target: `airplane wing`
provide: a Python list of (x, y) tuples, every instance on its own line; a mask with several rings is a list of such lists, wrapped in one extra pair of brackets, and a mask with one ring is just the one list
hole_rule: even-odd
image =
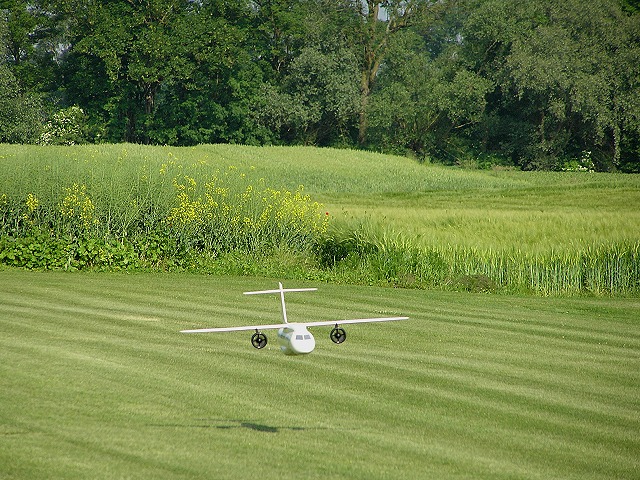
[(226, 332), (243, 331), (258, 330), (277, 329), (285, 327), (291, 327), (297, 324), (307, 327), (320, 326), (331, 326), (349, 324), (361, 323), (382, 322), (404, 320), (408, 319), (410, 317), (386, 317), (382, 318), (355, 319), (347, 320), (342, 320), (311, 322), (302, 322), (275, 324), (244, 326), (233, 327), (211, 328), (187, 330), (182, 330), (181, 333), (207, 333)]
[(182, 330), (181, 333), (207, 333), (224, 332), (241, 331), (258, 330), (275, 329), (285, 327), (291, 325), (290, 324), (282, 324), (258, 325), (252, 326), (227, 327), (219, 328), (211, 328), (188, 330)]
[(382, 322), (393, 321), (406, 320), (410, 317), (385, 317), (383, 318), (372, 318), (362, 319), (340, 320), (328, 321), (310, 322), (306, 322), (302, 323), (307, 327), (318, 326), (342, 325), (347, 324)]

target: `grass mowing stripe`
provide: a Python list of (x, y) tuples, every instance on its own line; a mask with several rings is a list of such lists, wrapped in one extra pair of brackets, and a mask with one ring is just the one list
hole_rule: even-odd
[(321, 285), (319, 292), (289, 296), (290, 318), (313, 320), (369, 315), (377, 310), (411, 315), (411, 320), (394, 324), (349, 326), (347, 343), (335, 347), (328, 338), (329, 327), (314, 330), (318, 345), (311, 356), (290, 358), (280, 354), (272, 341), (264, 351), (253, 350), (246, 334), (188, 336), (177, 333), (182, 327), (219, 326), (278, 319), (278, 298), (245, 298), (241, 292), (263, 288), (273, 280), (171, 275), (64, 274), (0, 271), (0, 472), (8, 478), (244, 478), (251, 475), (266, 478), (634, 478), (639, 470), (638, 406), (640, 343), (637, 336), (638, 298), (548, 299)]

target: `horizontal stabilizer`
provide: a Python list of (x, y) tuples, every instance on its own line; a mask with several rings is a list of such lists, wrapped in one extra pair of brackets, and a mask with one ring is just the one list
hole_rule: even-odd
[(279, 289), (259, 291), (244, 292), (245, 295), (266, 294), (279, 293), (292, 292), (315, 291), (318, 289), (316, 288), (294, 288), (288, 289), (282, 288), (284, 289)]

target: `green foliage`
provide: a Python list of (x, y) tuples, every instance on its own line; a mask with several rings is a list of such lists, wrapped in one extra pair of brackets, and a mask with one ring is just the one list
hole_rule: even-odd
[(319, 250), (319, 256), (323, 266), (332, 268), (336, 279), (356, 284), (358, 278), (367, 279), (370, 284), (414, 288), (450, 288), (474, 291), (505, 291), (513, 293), (534, 293), (540, 295), (573, 295), (587, 293), (598, 295), (614, 295), (638, 292), (640, 288), (640, 242), (606, 245), (578, 251), (555, 251), (536, 253), (516, 248), (503, 251), (495, 251), (459, 246), (444, 245), (436, 247), (425, 247), (401, 234), (391, 235), (365, 224), (363, 230), (354, 231), (346, 238), (329, 237)]
[(260, 2), (150, 0), (145, 2), (85, 2), (78, 0), (5, 1), (0, 34), (6, 59), (0, 67), (0, 141), (33, 142), (40, 135), (38, 115), (44, 113), (49, 131), (60, 121), (60, 112), (77, 105), (84, 112), (83, 131), (55, 141), (128, 142), (190, 146), (204, 143), (290, 144), (366, 148), (475, 168), (492, 162), (526, 169), (559, 170), (573, 167), (589, 151), (595, 171), (640, 171), (640, 107), (639, 92), (640, 39), (635, 2), (622, 0), (570, 1), (382, 1), (272, 0)]
[(322, 145), (332, 145), (341, 139), (348, 138), (358, 110), (357, 62), (353, 54), (344, 48), (334, 52), (324, 52), (317, 48), (304, 48), (291, 63), (288, 74), (282, 79), (280, 87), (265, 84), (260, 96), (256, 99), (255, 114), (257, 123), (278, 132), (280, 138), (288, 143), (298, 143)]
[[(70, 177), (58, 158), (55, 164), (42, 165), (37, 158), (20, 185), (3, 185), (4, 190), (0, 196), (0, 219), (5, 263), (30, 268), (168, 268), (189, 266), (198, 255), (212, 256), (231, 251), (266, 253), (283, 245), (292, 250), (304, 250), (315, 244), (326, 230), (328, 219), (320, 204), (311, 200), (300, 185), (295, 191), (268, 187), (263, 179), (230, 165), (222, 170), (209, 168), (204, 160), (191, 164), (181, 162), (170, 152), (157, 163), (138, 158), (125, 162), (128, 152), (125, 147), (116, 166), (93, 162), (83, 171), (82, 180)], [(23, 249), (31, 243), (38, 246), (34, 253)], [(56, 179), (54, 171), (61, 167), (60, 177)], [(71, 167), (76, 163), (72, 159), (66, 166)]]
[(427, 49), (416, 48), (421, 40), (415, 35), (408, 34), (397, 39), (387, 62), (388, 73), (383, 73), (369, 103), (369, 123), (373, 139), (371, 144), (400, 154), (409, 149), (423, 159), (430, 156), (442, 157), (452, 149), (448, 146), (451, 136), (481, 120), (486, 106), (486, 96), (492, 88), (492, 82), (458, 65), (448, 59), (438, 62), (429, 61)]
[(41, 128), (41, 119), (39, 110), (41, 105), (37, 97), (26, 95), (22, 93), (17, 81), (6, 65), (0, 63), (0, 142), (9, 143), (35, 143)]
[(593, 151), (597, 170), (610, 170), (638, 160), (629, 150), (629, 141), (637, 137), (640, 126), (635, 115), (638, 110), (638, 69), (640, 54), (636, 22), (622, 12), (617, 2), (608, 0), (585, 3), (572, 0), (547, 2), (479, 2), (465, 23), (465, 42), (461, 51), (482, 75), (492, 80), (496, 86), (491, 107), (491, 123), (481, 128), (487, 150), (502, 142), (501, 149), (518, 159), (518, 163), (526, 168), (561, 169), (562, 157), (579, 158), (582, 151)]

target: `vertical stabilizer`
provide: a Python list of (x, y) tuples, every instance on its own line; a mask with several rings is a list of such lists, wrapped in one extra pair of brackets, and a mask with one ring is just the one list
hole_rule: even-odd
[(283, 323), (288, 323), (288, 322), (285, 303), (284, 292), (283, 286), (281, 282), (279, 282), (280, 293), (282, 309), (283, 321)]

